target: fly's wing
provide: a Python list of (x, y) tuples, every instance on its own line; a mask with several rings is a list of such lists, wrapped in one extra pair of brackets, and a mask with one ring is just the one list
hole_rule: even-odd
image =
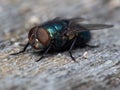
[(113, 25), (99, 24), (74, 24), (70, 26), (70, 30), (73, 32), (80, 32), (93, 30), (97, 30), (102, 29), (109, 28), (113, 27)]
[(72, 23), (76, 23), (84, 21), (85, 19), (81, 17), (74, 17), (76, 18), (67, 19)]
[(69, 36), (79, 32), (81, 32), (93, 30), (97, 30), (102, 29), (109, 28), (113, 27), (113, 25), (99, 24), (78, 24), (74, 23), (70, 25), (68, 30), (65, 32), (64, 33)]
[(110, 28), (114, 26), (112, 25), (100, 24), (80, 24), (80, 26), (88, 29), (89, 30), (97, 30), (101, 29)]
[(69, 25), (72, 24), (84, 21), (85, 19), (80, 17), (70, 18), (66, 18), (66, 19), (61, 17), (57, 17), (53, 19), (45, 22), (39, 26), (43, 26), (49, 24), (56, 23), (67, 22)]

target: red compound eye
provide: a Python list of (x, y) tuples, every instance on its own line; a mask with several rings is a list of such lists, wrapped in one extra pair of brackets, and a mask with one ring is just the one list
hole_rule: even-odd
[(37, 33), (37, 37), (41, 44), (45, 46), (48, 46), (50, 42), (50, 35), (49, 34), (45, 29), (41, 28), (40, 28)]

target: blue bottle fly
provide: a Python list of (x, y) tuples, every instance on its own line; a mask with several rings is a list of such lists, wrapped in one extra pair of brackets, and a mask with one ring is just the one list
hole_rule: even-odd
[(92, 47), (96, 47), (87, 44), (90, 40), (91, 39), (91, 35), (90, 30), (97, 30), (106, 28), (110, 28), (114, 26), (113, 25), (99, 24), (83, 24), (79, 23), (81, 22), (85, 19), (81, 18), (72, 18), (68, 19), (56, 18), (52, 20), (51, 20), (40, 25), (36, 26), (31, 29), (30, 30), (28, 36), (29, 41), (28, 42), (22, 50), (17, 53), (13, 53), (12, 55), (16, 55), (17, 54), (22, 53), (26, 50), (29, 45), (36, 50), (43, 51), (43, 53), (39, 60), (36, 61), (38, 61), (42, 59), (49, 51), (54, 52), (58, 52), (68, 50), (69, 53), (71, 58), (75, 61), (75, 58), (73, 57), (71, 52), (73, 48), (80, 47), (87, 47), (85, 46)]

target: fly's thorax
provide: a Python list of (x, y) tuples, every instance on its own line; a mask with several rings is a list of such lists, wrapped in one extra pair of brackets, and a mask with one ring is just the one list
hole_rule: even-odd
[(39, 27), (35, 27), (31, 29), (28, 35), (29, 42), (32, 47), (37, 50), (40, 50), (48, 46), (50, 42), (50, 36), (48, 32), (46, 32), (48, 31), (43, 28)]
[(57, 21), (59, 22), (49, 23), (46, 24), (42, 27), (45, 28), (49, 33), (51, 38), (53, 38), (57, 35), (55, 34), (58, 34), (64, 31), (66, 26), (67, 26), (67, 23), (63, 21)]

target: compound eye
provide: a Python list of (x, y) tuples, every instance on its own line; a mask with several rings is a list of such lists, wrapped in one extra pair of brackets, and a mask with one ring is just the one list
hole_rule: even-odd
[(32, 37), (34, 33), (37, 28), (38, 27), (32, 27), (34, 28), (30, 29), (28, 36), (29, 40), (31, 37), (31, 35)]
[(45, 29), (41, 28), (40, 28), (37, 33), (37, 37), (41, 44), (45, 46), (48, 46), (50, 42), (50, 35), (49, 34)]

